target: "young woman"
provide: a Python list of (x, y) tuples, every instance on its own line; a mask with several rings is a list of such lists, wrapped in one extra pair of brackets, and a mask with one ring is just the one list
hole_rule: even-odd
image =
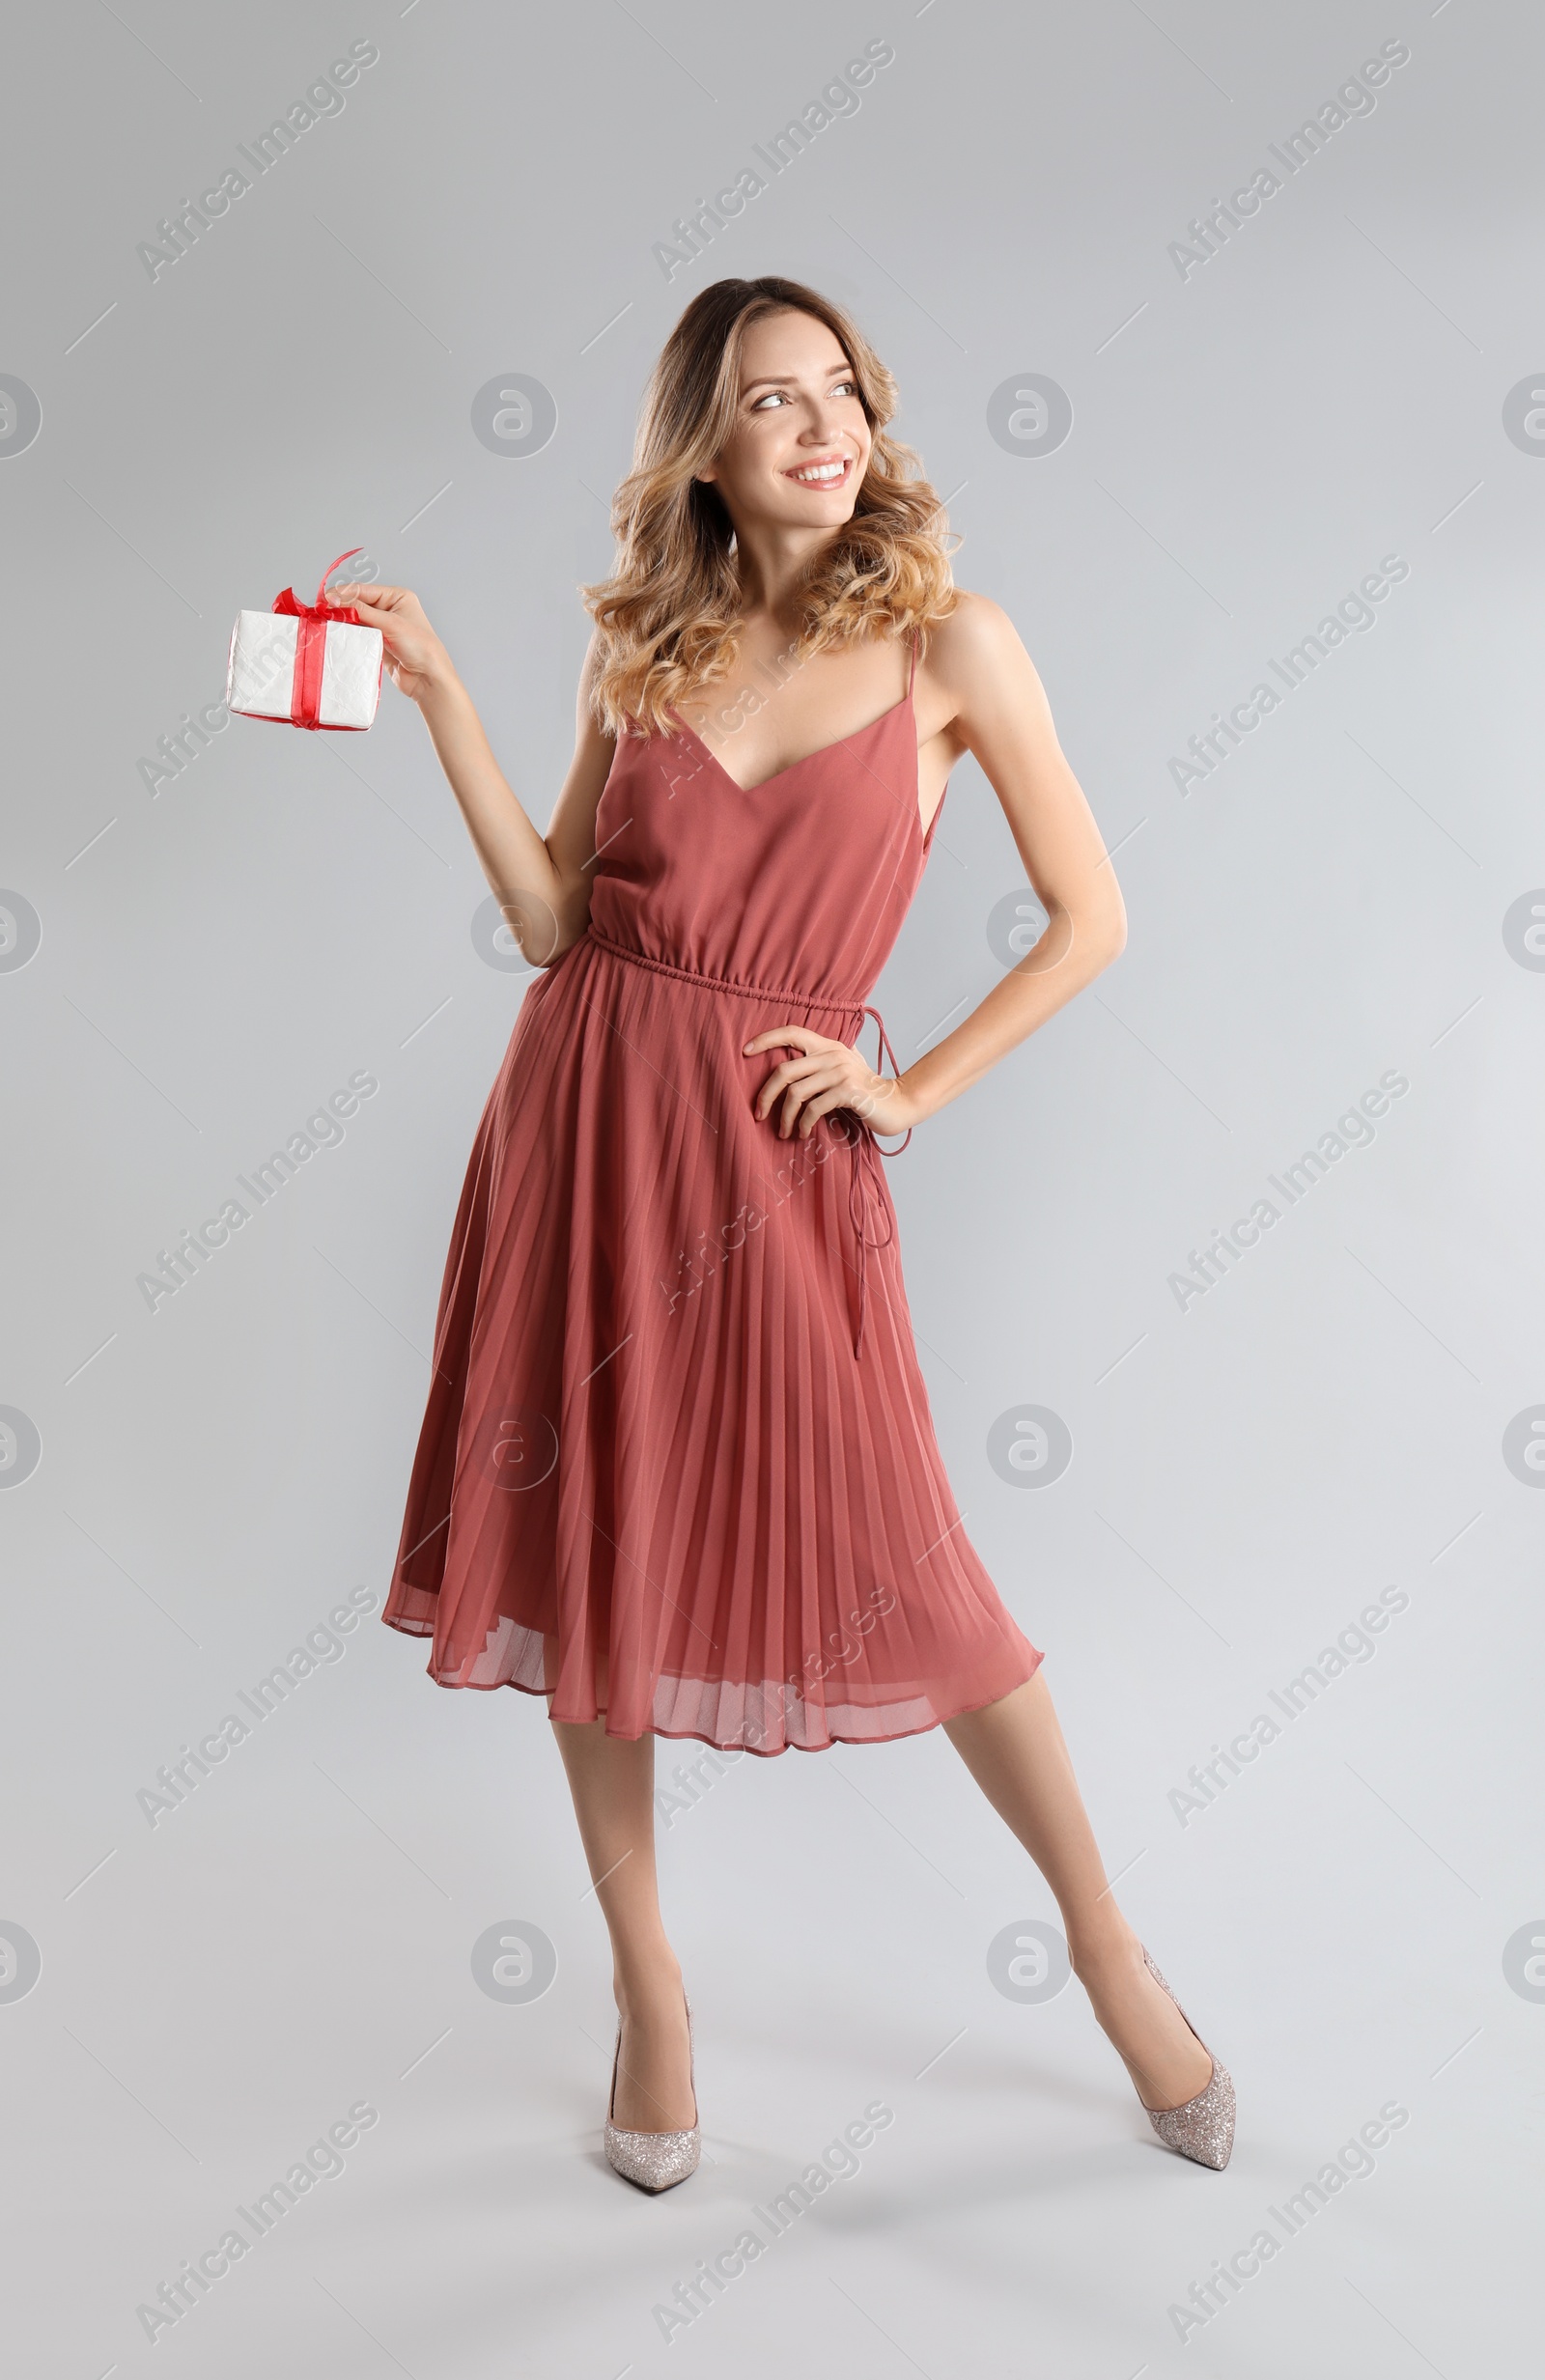
[[(382, 632), (391, 679), (420, 708), (502, 913), (541, 973), (528, 991), (477, 1134), (442, 1282), (430, 1393), (385, 1621), (434, 1640), (429, 1674), (445, 1687), (512, 1687), (547, 1696), (613, 1956), (619, 2029), (604, 2142), (615, 2170), (651, 2190), (685, 2179), (700, 2149), (688, 2006), (658, 1902), (652, 1828), (655, 1735), (767, 1753), (885, 1740), (941, 1725), (1056, 1895), (1075, 1969), (1162, 2139), (1217, 2169), (1232, 2145), (1233, 2087), (1187, 2022), (1111, 1896), (1034, 1648), (1018, 1630), (959, 1525), (913, 1347), (888, 1191), (874, 1136), (928, 1121), (1087, 984), (1123, 947), (1125, 912), (1094, 820), (1057, 742), (1039, 677), (1002, 610), (951, 585), (937, 497), (888, 431), (896, 386), (854, 323), (811, 290), (774, 278), (715, 283), (689, 304), (659, 359), (615, 512), (615, 574), (584, 596), (596, 625), (578, 693), (576, 751), (545, 837), (526, 817), (495, 763), (472, 704), (412, 593), (374, 584), (332, 591)], [(918, 885), (952, 766), (969, 750), (993, 785), (1050, 924), (1038, 944), (946, 1038), (899, 1075), (873, 1071), (857, 1047), (873, 987)]]

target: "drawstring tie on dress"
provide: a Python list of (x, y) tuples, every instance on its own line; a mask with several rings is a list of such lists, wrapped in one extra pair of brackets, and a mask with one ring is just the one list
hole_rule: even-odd
[[(878, 1203), (887, 1224), (884, 1239), (871, 1239), (866, 1232), (866, 1169), (876, 1170), (884, 1191), (884, 1173), (880, 1162), (883, 1155), (899, 1155), (913, 1136), (910, 1126), (895, 1150), (881, 1152), (873, 1134), (861, 1119), (856, 1119), (857, 1131), (853, 1146), (853, 1161), (849, 1189), (849, 1216), (854, 1228), (857, 1248), (857, 1318), (854, 1343), (855, 1358), (860, 1358), (867, 1301), (867, 1250), (888, 1246), (894, 1237), (888, 1207), (883, 1195)], [(894, 1079), (899, 1079), (900, 1069), (879, 1010), (864, 1004), (860, 1016), (874, 1019), (878, 1032), (880, 1064), (875, 1071), (883, 1075), (884, 1060), (888, 1054)]]

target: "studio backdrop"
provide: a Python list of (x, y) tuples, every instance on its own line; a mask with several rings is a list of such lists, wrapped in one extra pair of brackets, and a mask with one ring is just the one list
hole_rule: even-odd
[[(277, 0), (259, 15), (175, 0), (75, 0), (18, 18), (8, 42), (0, 462), (6, 699), (0, 937), (7, 1227), (0, 1413), (7, 1857), (0, 1910), (10, 2367), (35, 2374), (1491, 2374), (1516, 2366), (1545, 2126), (1545, 1885), (1538, 1867), (1539, 1554), (1545, 1469), (1537, 1208), (1545, 890), (1537, 707), (1545, 415), (1538, 156), (1541, 25), (1521, 1), (809, 4)], [(369, 732), (300, 732), (226, 707), (232, 623), (346, 566), (419, 594), (539, 830), (569, 764), (587, 616), (649, 367), (685, 303), (714, 278), (801, 278), (849, 308), (899, 379), (903, 435), (948, 507), (957, 579), (1004, 607), (1035, 660), (1126, 896), (1121, 962), (889, 1161), (920, 1363), (966, 1528), (1046, 1667), (1122, 1903), (1236, 2078), (1240, 2145), (1223, 2176), (1163, 2156), (1068, 1971), (1054, 1903), (939, 1736), (768, 1760), (658, 1747), (663, 1893), (694, 2002), (706, 2146), (699, 2179), (660, 2202), (618, 2189), (598, 2154), (612, 2023), (606, 1944), (541, 1702), (434, 1687), (419, 1645), (381, 1627), (453, 1210), (483, 1102), (534, 977), (489, 896), (417, 714), (387, 684)], [(903, 1067), (952, 1029), (1044, 925), (992, 787), (965, 762), (880, 997)]]

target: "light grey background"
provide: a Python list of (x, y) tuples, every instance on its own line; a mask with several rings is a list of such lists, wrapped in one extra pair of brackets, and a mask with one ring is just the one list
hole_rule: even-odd
[[(39, 1944), (41, 1979), (1, 2007), (11, 2366), (36, 2373), (386, 2374), (860, 2373), (1493, 2375), (1537, 2342), (1523, 2227), (1545, 2150), (1544, 2007), (1504, 1976), (1503, 1946), (1545, 1918), (1537, 1857), (1540, 1474), (1503, 1463), (1507, 1424), (1540, 1402), (1537, 1087), (1545, 976), (1508, 953), (1503, 915), (1545, 881), (1536, 720), (1545, 449), (1505, 434), (1508, 391), (1539, 376), (1538, 20), (1515, 5), (888, 5), (294, 6), (65, 5), (10, 28), (3, 370), (41, 400), (37, 439), (0, 461), (7, 704), (1, 879), (42, 921), (37, 954), (1, 977), (9, 1215), (1, 1397), (41, 1434), (40, 1464), (0, 1497), (6, 1573), (2, 1745), (11, 1837), (0, 1926)], [(149, 1826), (135, 1796), (356, 1586), (383, 1595), (422, 1403), (438, 1272), (472, 1133), (523, 990), (472, 945), (484, 887), (416, 715), (387, 686), (373, 733), (346, 741), (235, 720), (153, 797), (137, 764), (221, 688), (230, 623), (353, 544), (424, 598), (539, 826), (567, 763), (584, 617), (646, 368), (683, 302), (712, 275), (800, 275), (851, 305), (901, 381), (903, 421), (966, 539), (956, 568), (1018, 623), (1119, 867), (1133, 926), (1120, 966), (925, 1130), (890, 1170), (929, 1393), (969, 1534), (1039, 1645), (1124, 1904), (1239, 2086), (1240, 2146), (1222, 2178), (1164, 2156), (1076, 1987), (1028, 2004), (993, 1988), (988, 1946), (1055, 1908), (939, 1737), (735, 1767), (661, 1836), (667, 1905), (696, 2007), (704, 2167), (659, 2203), (624, 2190), (598, 2155), (611, 2036), (605, 1946), (540, 1705), (431, 1688), (419, 1646), (368, 1621), (180, 1807)], [(998, 977), (987, 922), (1020, 878), (1001, 812), (964, 765), (881, 1000), (903, 1061)], [(135, 1278), (358, 1069), (379, 1093), (177, 1297), (149, 1312)], [(874, 2099), (895, 2111), (861, 2164), (668, 2346), (651, 2312)], [(895, 60), (699, 260), (665, 278), (651, 249), (872, 40)], [(359, 2099), (380, 2115), (346, 2160), (152, 2347), (135, 2313)], [(1166, 1279), (1390, 1069), (1410, 1090), (1223, 1280), (1182, 1311)], [(1392, 552), (1410, 575), (1244, 745), (1183, 798), (1168, 763)], [(359, 39), (379, 60), (182, 259), (151, 279), (135, 248)], [(1385, 2149), (1182, 2347), (1168, 2311), (1390, 2100), (1410, 2112)], [(1167, 249), (1388, 41), (1410, 59), (1221, 251), (1183, 277)], [(1183, 1826), (1170, 1793), (1390, 1584), (1409, 1605), (1252, 1766)], [(473, 1981), (472, 1946), (505, 1918), (540, 1925), (558, 1953), (552, 1989), (508, 2005)], [(540, 454), (496, 455), (472, 434), (475, 393), (515, 373), (551, 392), (558, 428)], [(1074, 428), (1052, 455), (1006, 452), (987, 428), (993, 392), (1032, 373), (1067, 391)], [(1011, 1486), (987, 1456), (994, 1423), (1025, 1404), (1063, 1419), (1074, 1459), (1042, 1490)]]

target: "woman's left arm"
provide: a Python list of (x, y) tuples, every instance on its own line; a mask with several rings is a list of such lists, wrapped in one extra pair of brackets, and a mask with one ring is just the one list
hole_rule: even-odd
[(1058, 742), (1045, 689), (1014, 625), (996, 602), (965, 592), (955, 612), (931, 631), (926, 666), (920, 671), (915, 702), (926, 736), (928, 722), (976, 758), (999, 798), (1031, 887), (1049, 918), (1041, 938), (959, 1026), (902, 1074), (897, 1090), (876, 1098), (869, 1121), (882, 1134), (922, 1121), (969, 1088), (1110, 964), (1125, 945), (1126, 920), (1122, 897), (1090, 807)]

